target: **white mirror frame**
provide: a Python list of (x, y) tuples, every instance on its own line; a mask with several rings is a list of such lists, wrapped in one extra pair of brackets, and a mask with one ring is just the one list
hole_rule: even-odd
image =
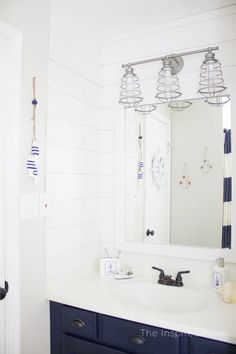
[[(232, 217), (232, 248), (230, 249), (194, 247), (175, 245), (170, 245), (148, 244), (140, 242), (130, 241), (125, 241), (125, 114), (124, 109), (119, 103), (115, 107), (115, 189), (115, 240), (116, 248), (127, 252), (145, 254), (183, 258), (203, 260), (207, 260), (211, 261), (220, 256), (224, 256), (227, 262), (236, 263), (236, 218)], [(236, 163), (234, 163), (236, 152), (236, 83), (228, 86), (228, 91), (231, 95), (231, 108), (232, 140), (232, 152), (234, 157), (232, 169), (233, 186), (232, 201), (232, 216), (236, 215), (236, 186)]]

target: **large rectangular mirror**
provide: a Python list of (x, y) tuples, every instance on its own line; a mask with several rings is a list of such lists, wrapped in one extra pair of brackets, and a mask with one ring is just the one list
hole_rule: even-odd
[(213, 107), (200, 99), (189, 100), (189, 107), (183, 110), (173, 106), (172, 108), (165, 104), (158, 105), (157, 109), (148, 115), (141, 115), (132, 109), (126, 109), (125, 126), (125, 217), (126, 241), (218, 248), (222, 247), (230, 248), (231, 242), (231, 159), (231, 121), (230, 102), (220, 107)]

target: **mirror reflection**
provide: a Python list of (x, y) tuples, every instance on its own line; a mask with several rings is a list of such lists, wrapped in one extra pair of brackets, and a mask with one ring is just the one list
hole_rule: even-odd
[(132, 109), (126, 109), (125, 116), (125, 154), (126, 166), (125, 170), (126, 192), (126, 240), (139, 242), (220, 248), (225, 247), (230, 248), (231, 236), (231, 214), (230, 210), (231, 200), (231, 139), (230, 102), (217, 108), (206, 103), (201, 99), (195, 99), (181, 102), (177, 104), (173, 103), (171, 107), (166, 104), (161, 104), (148, 115), (141, 115)]

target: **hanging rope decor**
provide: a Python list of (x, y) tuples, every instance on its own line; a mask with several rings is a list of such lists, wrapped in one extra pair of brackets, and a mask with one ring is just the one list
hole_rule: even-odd
[(31, 152), (29, 157), (27, 160), (26, 166), (27, 170), (27, 174), (29, 178), (33, 178), (33, 179), (36, 185), (37, 181), (38, 174), (39, 156), (39, 144), (36, 137), (36, 110), (38, 102), (36, 98), (36, 79), (34, 76), (33, 81), (33, 99), (31, 103), (32, 103), (33, 107), (33, 117), (32, 115), (33, 129), (32, 137)]
[(179, 186), (184, 189), (189, 188), (191, 185), (191, 181), (188, 174), (188, 170), (187, 163), (184, 163), (183, 167), (183, 171), (182, 176), (179, 182)]
[(208, 158), (208, 150), (207, 145), (204, 149), (203, 159), (202, 163), (200, 167), (201, 171), (205, 173), (209, 172), (213, 167), (209, 159)]
[(143, 180), (144, 174), (144, 169), (143, 152), (143, 138), (141, 128), (141, 123), (139, 123), (139, 127), (138, 144), (138, 176), (137, 174), (138, 180)]

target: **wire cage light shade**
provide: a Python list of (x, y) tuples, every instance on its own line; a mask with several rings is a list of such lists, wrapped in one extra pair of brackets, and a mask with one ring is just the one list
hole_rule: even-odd
[(192, 102), (185, 100), (181, 100), (183, 101), (176, 101), (169, 103), (168, 107), (177, 112), (180, 112), (185, 110), (191, 106), (192, 104)]
[(170, 58), (165, 58), (163, 61), (163, 66), (160, 72), (159, 73), (157, 89), (157, 93), (155, 97), (161, 101), (164, 102), (170, 102), (179, 98), (182, 94), (180, 91), (179, 81), (177, 76), (173, 71)]
[(226, 88), (224, 85), (223, 73), (222, 72), (221, 65), (219, 61), (215, 59), (215, 52), (214, 54), (211, 50), (207, 50), (209, 51), (205, 54), (205, 59), (202, 64), (200, 68), (201, 69), (200, 73), (199, 92), (202, 96), (208, 98), (212, 98), (222, 93)]
[(230, 101), (230, 96), (228, 95), (225, 95), (221, 96), (216, 96), (212, 98), (208, 98), (204, 101), (214, 107), (218, 107), (222, 106)]
[(156, 106), (153, 104), (142, 104), (144, 105), (139, 105), (135, 107), (135, 111), (139, 113), (139, 114), (146, 115), (147, 115), (156, 110)]
[(129, 65), (128, 65), (125, 70), (125, 74), (123, 76), (121, 80), (121, 84), (120, 89), (121, 87), (120, 98), (119, 103), (123, 104), (126, 107), (133, 107), (137, 104), (141, 102), (143, 99), (141, 93), (140, 85), (138, 76), (134, 73), (134, 69)]

